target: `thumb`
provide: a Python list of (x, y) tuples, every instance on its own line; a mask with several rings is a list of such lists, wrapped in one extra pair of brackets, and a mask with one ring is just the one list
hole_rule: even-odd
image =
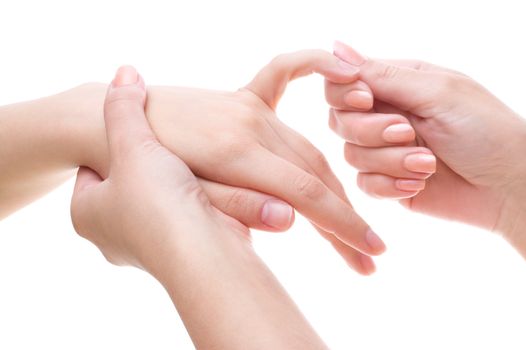
[(340, 42), (336, 41), (334, 45), (334, 54), (341, 59), (360, 69), (360, 79), (364, 81), (371, 89), (375, 98), (388, 103), (401, 109), (415, 113), (422, 113), (422, 107), (427, 108), (439, 101), (444, 102), (451, 95), (442, 93), (448, 88), (449, 76), (453, 75), (445, 72), (419, 70), (405, 66), (394, 65), (386, 62), (373, 59), (366, 58), (361, 55), (355, 50), (349, 46)]
[(73, 193), (71, 203), (71, 214), (72, 222), (76, 232), (83, 236), (88, 229), (88, 225), (92, 224), (97, 218), (92, 214), (94, 208), (100, 205), (95, 197), (99, 186), (103, 181), (99, 175), (91, 169), (83, 167), (80, 167), (78, 171)]
[(114, 79), (108, 89), (104, 105), (104, 116), (110, 155), (111, 160), (117, 159), (126, 152), (151, 140), (156, 140), (155, 136), (149, 125), (145, 115), (144, 108), (146, 97), (144, 82), (142, 78), (134, 68), (130, 66), (123, 66), (118, 69)]
[(336, 57), (328, 52), (321, 50), (303, 50), (291, 53), (283, 54), (276, 57), (260, 71), (246, 87), (249, 90), (258, 96), (268, 105), (273, 109), (275, 109), (288, 83), (294, 79), (314, 73), (318, 73), (324, 76), (328, 80), (336, 83), (347, 84), (358, 80), (358, 69)]

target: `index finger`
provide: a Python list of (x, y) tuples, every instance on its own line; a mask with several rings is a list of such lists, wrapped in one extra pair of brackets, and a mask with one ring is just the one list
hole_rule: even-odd
[(260, 71), (246, 87), (249, 90), (258, 96), (268, 105), (274, 110), (288, 83), (294, 79), (314, 73), (320, 74), (330, 81), (342, 84), (347, 84), (356, 81), (358, 78), (359, 69), (342, 60), (330, 53), (323, 50), (304, 50), (291, 53), (283, 54), (276, 57)]
[(324, 230), (333, 234), (341, 241), (367, 255), (379, 255), (385, 250), (385, 245), (377, 235), (371, 230), (369, 226), (354, 210), (351, 205), (339, 197), (327, 187), (318, 179), (307, 172), (266, 150), (262, 150), (257, 153), (257, 161), (253, 162), (249, 169), (240, 164), (236, 172), (239, 176), (240, 185), (273, 195), (286, 201), (294, 207), (309, 220)]

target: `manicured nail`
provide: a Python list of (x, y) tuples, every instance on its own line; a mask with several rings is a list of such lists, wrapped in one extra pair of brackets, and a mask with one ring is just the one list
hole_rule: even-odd
[(335, 55), (341, 59), (352, 65), (359, 66), (363, 64), (367, 60), (355, 50), (349, 46), (339, 41), (335, 41), (333, 48)]
[(379, 254), (383, 252), (386, 248), (385, 244), (381, 239), (375, 232), (370, 229), (368, 229), (367, 233), (366, 231), (365, 239), (368, 245), (372, 250), (375, 254)]
[(134, 67), (130, 66), (121, 66), (117, 71), (114, 79), (111, 84), (115, 87), (119, 87), (138, 83), (139, 79), (139, 75), (137, 71)]
[(434, 173), (436, 170), (436, 158), (434, 155), (423, 153), (413, 153), (415, 154), (410, 154), (405, 157), (404, 161), (404, 165), (407, 170), (415, 172), (426, 173)]
[(423, 180), (398, 179), (397, 179), (395, 182), (395, 186), (400, 190), (405, 191), (420, 191), (424, 189), (425, 187), (425, 181)]
[(387, 142), (393, 143), (406, 142), (412, 141), (415, 137), (415, 132), (413, 128), (410, 124), (403, 123), (394, 124), (389, 126), (384, 130), (382, 135), (383, 139)]
[(359, 68), (348, 63), (342, 60), (338, 60), (338, 65), (342, 73), (343, 74), (351, 77), (357, 75), (359, 72)]
[(293, 208), (289, 205), (283, 202), (278, 200), (271, 199), (266, 201), (263, 207), (261, 214), (261, 219), (264, 224), (270, 227), (278, 229), (285, 229), (289, 228), (293, 217)]
[(374, 99), (371, 93), (367, 91), (354, 90), (347, 93), (344, 97), (344, 102), (348, 105), (355, 108), (363, 110), (367, 110), (372, 108), (374, 103)]
[(363, 272), (365, 275), (369, 275), (375, 272), (376, 268), (376, 267), (372, 258), (366, 255), (361, 255), (360, 258), (360, 262), (362, 266), (363, 270)]

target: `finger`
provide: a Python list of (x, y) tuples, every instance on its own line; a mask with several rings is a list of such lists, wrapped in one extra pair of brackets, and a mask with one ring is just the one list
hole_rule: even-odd
[(93, 222), (93, 216), (89, 213), (92, 213), (93, 207), (100, 204), (95, 199), (95, 194), (98, 187), (103, 181), (101, 177), (94, 171), (88, 168), (80, 167), (78, 171), (71, 202), (71, 218), (76, 232), (82, 235), (85, 231)]
[[(281, 144), (282, 146), (277, 149), (272, 149), (273, 153), (289, 161), (318, 178), (332, 191), (343, 200), (350, 205), (350, 202), (346, 196), (344, 188), (336, 176), (332, 171), (328, 162), (323, 154), (305, 138), (301, 135), (281, 122), (277, 118), (269, 121), (279, 138), (278, 142), (272, 143), (275, 145)], [(331, 233), (324, 230), (313, 223), (314, 227), (320, 234), (323, 237), (330, 242), (335, 249), (343, 258), (351, 268), (362, 274), (368, 275), (374, 272), (374, 264), (371, 259), (350, 246), (341, 241)]]
[(258, 96), (268, 105), (274, 110), (289, 81), (310, 74), (314, 72), (322, 75), (328, 80), (338, 83), (350, 83), (357, 80), (358, 73), (358, 69), (346, 63), (328, 52), (321, 50), (305, 50), (292, 53), (284, 54), (278, 56), (262, 69), (246, 87), (249, 90)]
[(424, 71), (406, 67), (398, 66), (372, 59), (366, 59), (350, 47), (337, 41), (334, 46), (334, 54), (349, 63), (360, 69), (360, 79), (369, 85), (375, 97), (405, 110), (413, 112), (425, 117), (430, 116), (429, 112), (437, 102), (445, 103), (456, 97), (450, 92), (455, 89), (458, 75), (434, 71)]
[(363, 111), (369, 110), (373, 107), (374, 101), (373, 95), (368, 85), (361, 81), (356, 81), (349, 84), (338, 84), (325, 79), (325, 94), (326, 100), (330, 106), (337, 109)]
[(370, 173), (359, 173), (357, 179), (358, 186), (362, 191), (375, 198), (400, 199), (410, 198), (415, 196), (425, 188), (425, 180), (403, 179), (398, 179), (387, 175)]
[(437, 65), (423, 61), (418, 60), (404, 59), (378, 59), (378, 60), (387, 64), (403, 67), (409, 68), (417, 70), (435, 72), (443, 72), (461, 75), (462, 76), (466, 76), (464, 73), (448, 68)]
[(294, 221), (294, 209), (287, 203), (272, 196), (248, 189), (240, 188), (206, 180), (199, 178), (199, 183), (207, 195), (212, 205), (226, 214), (236, 219), (248, 227), (256, 229), (275, 232), (284, 231), (290, 228)]
[(254, 159), (234, 165), (234, 169), (243, 187), (247, 187), (277, 196), (289, 203), (312, 222), (324, 230), (332, 233), (345, 243), (367, 255), (379, 255), (385, 250), (385, 245), (378, 236), (374, 233), (360, 216), (354, 211), (352, 207), (327, 188), (319, 179), (293, 164), (277, 156), (266, 149), (262, 148), (251, 155)]
[(384, 174), (400, 178), (423, 179), (427, 178), (436, 171), (436, 158), (429, 149), (422, 147), (395, 147), (373, 148), (363, 147), (348, 143), (346, 143), (344, 149), (344, 155), (347, 162), (361, 172), (376, 173)]
[(370, 275), (375, 272), (376, 268), (373, 260), (370, 256), (363, 254), (349, 246), (340, 240), (334, 235), (322, 230), (318, 232), (329, 242), (338, 253), (352, 269), (359, 273), (363, 275)]
[(142, 79), (134, 68), (129, 66), (124, 66), (119, 68), (113, 81), (108, 89), (104, 105), (104, 113), (106, 129), (110, 153), (110, 157), (118, 157), (125, 152), (133, 149), (145, 143), (156, 139), (149, 125), (144, 112), (144, 106), (146, 97), (146, 93)]
[(348, 142), (358, 145), (368, 147), (373, 147), (390, 146), (396, 144), (406, 144), (415, 140), (415, 131), (405, 116), (398, 114), (367, 113), (353, 112), (349, 112), (331, 109), (329, 116), (329, 125), (332, 130)]

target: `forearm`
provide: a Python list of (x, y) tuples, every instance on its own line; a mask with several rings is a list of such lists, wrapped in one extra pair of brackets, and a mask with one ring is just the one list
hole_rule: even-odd
[(166, 259), (152, 272), (167, 289), (196, 347), (201, 349), (325, 349), (326, 347), (272, 274), (254, 252), (249, 241), (234, 234), (209, 234), (206, 243), (195, 237), (194, 232), (188, 232), (190, 240), (176, 248), (174, 254), (166, 254)]
[(86, 101), (74, 89), (67, 92), (37, 100), (0, 107), (0, 218), (6, 216), (52, 189), (74, 174), (74, 170), (85, 155), (86, 147), (81, 147), (92, 136), (87, 133), (96, 128), (86, 126), (90, 123), (86, 116), (92, 115), (96, 112), (101, 115), (102, 111), (95, 111), (102, 108), (102, 104), (94, 105), (87, 103), (76, 105), (82, 101)]

